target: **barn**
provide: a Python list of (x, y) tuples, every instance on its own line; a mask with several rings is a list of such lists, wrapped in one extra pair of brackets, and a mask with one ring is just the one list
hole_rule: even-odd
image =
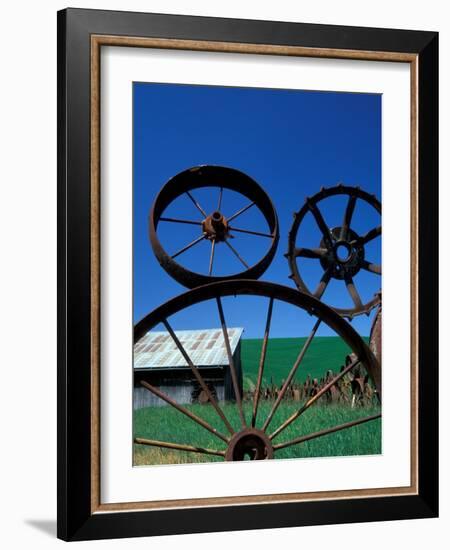
[[(161, 390), (178, 403), (183, 404), (201, 402), (205, 402), (205, 395), (194, 376), (191, 369), (168, 332), (150, 331), (134, 345), (134, 395), (133, 401), (135, 409), (151, 406), (160, 406), (165, 404), (162, 400), (143, 387), (140, 382), (145, 381)], [(219, 400), (233, 401), (235, 397), (227, 354), (222, 330), (218, 328), (206, 330), (185, 330), (175, 331), (176, 336), (183, 346), (192, 362), (199, 370), (214, 396)], [(243, 328), (231, 328), (227, 329), (241, 393), (242, 392), (241, 341)]]

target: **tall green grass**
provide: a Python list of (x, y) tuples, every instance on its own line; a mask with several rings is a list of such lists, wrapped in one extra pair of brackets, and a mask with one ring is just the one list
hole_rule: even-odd
[[(144, 408), (134, 411), (134, 436), (222, 450), (226, 447), (224, 442), (170, 406)], [(377, 454), (381, 453), (381, 419), (370, 422), (280, 450), (275, 454), (275, 458), (297, 458), (343, 456)], [(379, 407), (353, 409), (343, 405), (322, 405), (318, 404), (309, 408), (305, 413), (274, 439), (274, 444), (290, 440), (296, 437), (380, 412)], [(134, 465), (165, 464), (222, 461), (219, 457), (188, 452), (163, 449), (134, 444)], [(226, 429), (216, 412), (210, 405), (187, 405), (189, 409), (226, 435)], [(299, 403), (286, 401), (279, 408), (269, 426), (269, 434), (273, 431), (299, 407)], [(237, 431), (240, 425), (237, 407), (233, 403), (222, 404), (225, 414)], [(260, 404), (257, 422), (257, 427), (262, 425), (270, 410), (272, 403), (263, 400)], [(248, 423), (251, 418), (252, 404), (246, 401), (244, 409)]]

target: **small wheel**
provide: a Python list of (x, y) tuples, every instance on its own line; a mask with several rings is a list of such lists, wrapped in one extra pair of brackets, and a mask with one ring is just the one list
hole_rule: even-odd
[[(184, 360), (184, 369), (189, 370), (207, 397), (207, 406), (214, 407), (214, 415), (201, 416), (145, 380), (139, 382), (143, 387), (214, 436), (217, 448), (200, 446), (198, 441), (172, 442), (135, 436), (135, 444), (217, 456), (228, 461), (277, 459), (277, 452), (285, 448), (328, 435), (380, 418), (381, 412), (367, 416), (352, 417), (350, 422), (340, 423), (315, 431), (308, 431), (308, 420), (302, 424), (308, 433), (299, 433), (295, 428), (298, 419), (321, 398), (342, 391), (341, 385), (354, 370), (362, 366), (368, 374), (381, 402), (381, 375), (376, 358), (352, 326), (326, 305), (313, 297), (288, 287), (268, 282), (249, 280), (220, 281), (190, 290), (166, 302), (150, 313), (135, 325), (134, 332), (135, 358), (147, 353), (152, 346), (146, 338), (160, 323), (165, 329), (166, 334), (157, 333), (158, 345), (167, 346), (164, 353), (179, 354), (177, 360)], [(186, 314), (185, 308), (203, 312), (204, 321), (214, 314), (209, 323), (221, 327), (214, 335), (214, 341), (222, 340), (222, 350), (226, 354), (234, 398), (225, 405), (218, 400), (204, 376), (204, 364), (196, 361), (198, 347), (190, 348), (172, 327), (173, 320), (169, 318), (181, 312), (183, 319), (194, 318), (195, 313)], [(221, 299), (228, 297), (232, 302), (235, 323), (237, 310), (245, 315), (246, 309), (242, 304), (245, 296), (260, 302), (261, 319), (264, 335), (259, 356), (256, 382), (251, 396), (242, 392), (242, 372), (235, 360), (230, 343), (230, 331)], [(264, 407), (259, 405), (264, 398), (263, 381), (269, 374), (265, 368), (274, 316), (286, 323), (286, 310), (293, 306), (295, 320), (302, 311), (312, 327), (307, 338), (300, 344), (293, 365), (287, 364), (289, 371), (280, 388), (271, 386), (275, 391), (269, 395)], [(321, 324), (341, 338), (352, 353), (352, 361), (340, 369), (337, 363), (335, 375), (329, 370), (326, 377), (308, 387), (301, 400), (295, 398), (295, 391), (299, 392), (296, 375)], [(288, 418), (279, 406), (290, 398)], [(281, 432), (286, 437), (279, 439)]]
[[(167, 273), (184, 286), (192, 288), (205, 284), (222, 280), (243, 278), (258, 279), (269, 266), (275, 254), (279, 238), (279, 232), (277, 215), (271, 200), (265, 192), (252, 178), (237, 170), (226, 167), (205, 165), (191, 168), (171, 178), (159, 193), (151, 209), (149, 220), (149, 237), (154, 252), (160, 264)], [(174, 252), (168, 253), (163, 246), (158, 235), (158, 228), (163, 224), (176, 224), (182, 232), (187, 225), (198, 226), (198, 233), (195, 238)], [(194, 220), (185, 215), (170, 217), (164, 215), (167, 208), (183, 195), (187, 196), (196, 208), (199, 218)], [(210, 243), (203, 262), (197, 260), (195, 272), (178, 262), (178, 257), (203, 242)], [(220, 247), (226, 248), (236, 263), (241, 269), (230, 274), (218, 275), (215, 270)], [(251, 266), (239, 249), (239, 242), (243, 235), (249, 235), (256, 240), (251, 250), (261, 251), (262, 258)], [(266, 230), (245, 227), (238, 218), (252, 208), (258, 209), (266, 224)], [(193, 191), (202, 188), (209, 188), (215, 206), (211, 211), (207, 211), (194, 196)], [(235, 211), (227, 212), (225, 190), (230, 190), (240, 194), (246, 201)]]
[[(362, 270), (368, 271), (381, 276), (381, 265), (377, 265), (369, 261), (366, 257), (366, 244), (381, 236), (381, 219), (380, 224), (361, 236), (351, 227), (352, 219), (357, 200), (364, 201), (374, 208), (381, 218), (381, 204), (376, 197), (356, 187), (340, 185), (331, 188), (323, 188), (312, 197), (307, 197), (303, 206), (294, 216), (294, 221), (288, 236), (288, 249), (286, 256), (288, 260), (292, 278), (300, 291), (321, 299), (331, 279), (343, 281), (354, 306), (347, 308), (339, 308), (327, 303), (338, 313), (342, 316), (350, 319), (363, 313), (367, 314), (380, 303), (381, 297), (380, 291), (376, 292), (373, 298), (363, 303), (353, 278)], [(349, 197), (343, 214), (341, 224), (330, 228), (327, 224), (320, 208), (324, 207), (327, 198), (342, 194)], [(305, 258), (319, 261), (323, 272), (320, 280), (315, 290), (311, 291), (306, 284), (300, 273), (299, 258)], [(320, 232), (320, 240), (315, 248), (301, 247), (302, 235), (302, 223), (308, 212), (312, 214)]]

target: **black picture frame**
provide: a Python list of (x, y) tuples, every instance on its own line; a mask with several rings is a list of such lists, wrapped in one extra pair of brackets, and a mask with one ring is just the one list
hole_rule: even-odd
[[(58, 537), (65, 540), (79, 540), (235, 530), (437, 517), (438, 510), (438, 33), (431, 32), (322, 25), (78, 9), (58, 11), (58, 427)], [(91, 39), (92, 35), (104, 35), (287, 46), (359, 52), (395, 52), (417, 56), (417, 68), (418, 266), (418, 307), (417, 321), (418, 339), (418, 490), (416, 495), (404, 495), (239, 505), (188, 507), (165, 509), (105, 512), (97, 513), (92, 509), (92, 485), (96, 482), (92, 462), (91, 433), (92, 427), (91, 404), (92, 389), (91, 288), (91, 123)]]

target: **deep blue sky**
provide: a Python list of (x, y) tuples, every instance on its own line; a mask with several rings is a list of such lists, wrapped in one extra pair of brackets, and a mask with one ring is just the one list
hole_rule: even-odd
[[(271, 197), (278, 214), (280, 226), (280, 240), (276, 257), (262, 278), (293, 287), (285, 255), (293, 212), (301, 207), (306, 196), (315, 194), (323, 186), (328, 187), (343, 182), (348, 185), (357, 185), (381, 199), (381, 95), (341, 93), (143, 83), (134, 83), (133, 122), (134, 156), (134, 320), (138, 320), (164, 301), (184, 291), (183, 287), (168, 276), (155, 259), (148, 240), (148, 212), (158, 191), (170, 177), (194, 165), (209, 164), (229, 166), (245, 172), (257, 181)], [(226, 312), (230, 323), (246, 327), (246, 337), (261, 336), (257, 319), (265, 314), (266, 304), (253, 304), (244, 314), (241, 301), (229, 299)], [(160, 223), (160, 237), (169, 252), (174, 253), (200, 234), (196, 226)], [(254, 263), (262, 254), (267, 244), (265, 238), (242, 235), (231, 241), (248, 263)], [(285, 312), (277, 321), (273, 336), (299, 336), (309, 332), (310, 319), (298, 320), (294, 325), (292, 316)], [(379, 224), (379, 218), (373, 209), (358, 201), (353, 220), (355, 229), (361, 234)], [(209, 242), (203, 242), (177, 258), (182, 265), (208, 268)], [(223, 244), (216, 247), (215, 273), (242, 271), (242, 267)], [(329, 226), (340, 225), (346, 198), (323, 201), (322, 211)], [(362, 298), (367, 299), (379, 288), (380, 277), (366, 272), (361, 272), (354, 278)], [(331, 282), (323, 298), (326, 302), (343, 307), (351, 304), (343, 282)], [(166, 214), (193, 219), (202, 217), (185, 196), (173, 204)], [(319, 230), (311, 218), (305, 221), (299, 245), (318, 246), (320, 238)], [(256, 209), (251, 209), (239, 218), (239, 227), (264, 231), (265, 225)], [(228, 216), (249, 202), (244, 197), (225, 191), (222, 205), (224, 214)], [(301, 260), (306, 279), (314, 289), (322, 272), (317, 260)], [(195, 191), (194, 195), (208, 213), (215, 207), (218, 189)], [(205, 328), (205, 321), (186, 313), (174, 321), (176, 328)], [(376, 263), (381, 261), (381, 238), (368, 247), (368, 259)], [(364, 316), (352, 321), (361, 334), (368, 334), (371, 319)]]

